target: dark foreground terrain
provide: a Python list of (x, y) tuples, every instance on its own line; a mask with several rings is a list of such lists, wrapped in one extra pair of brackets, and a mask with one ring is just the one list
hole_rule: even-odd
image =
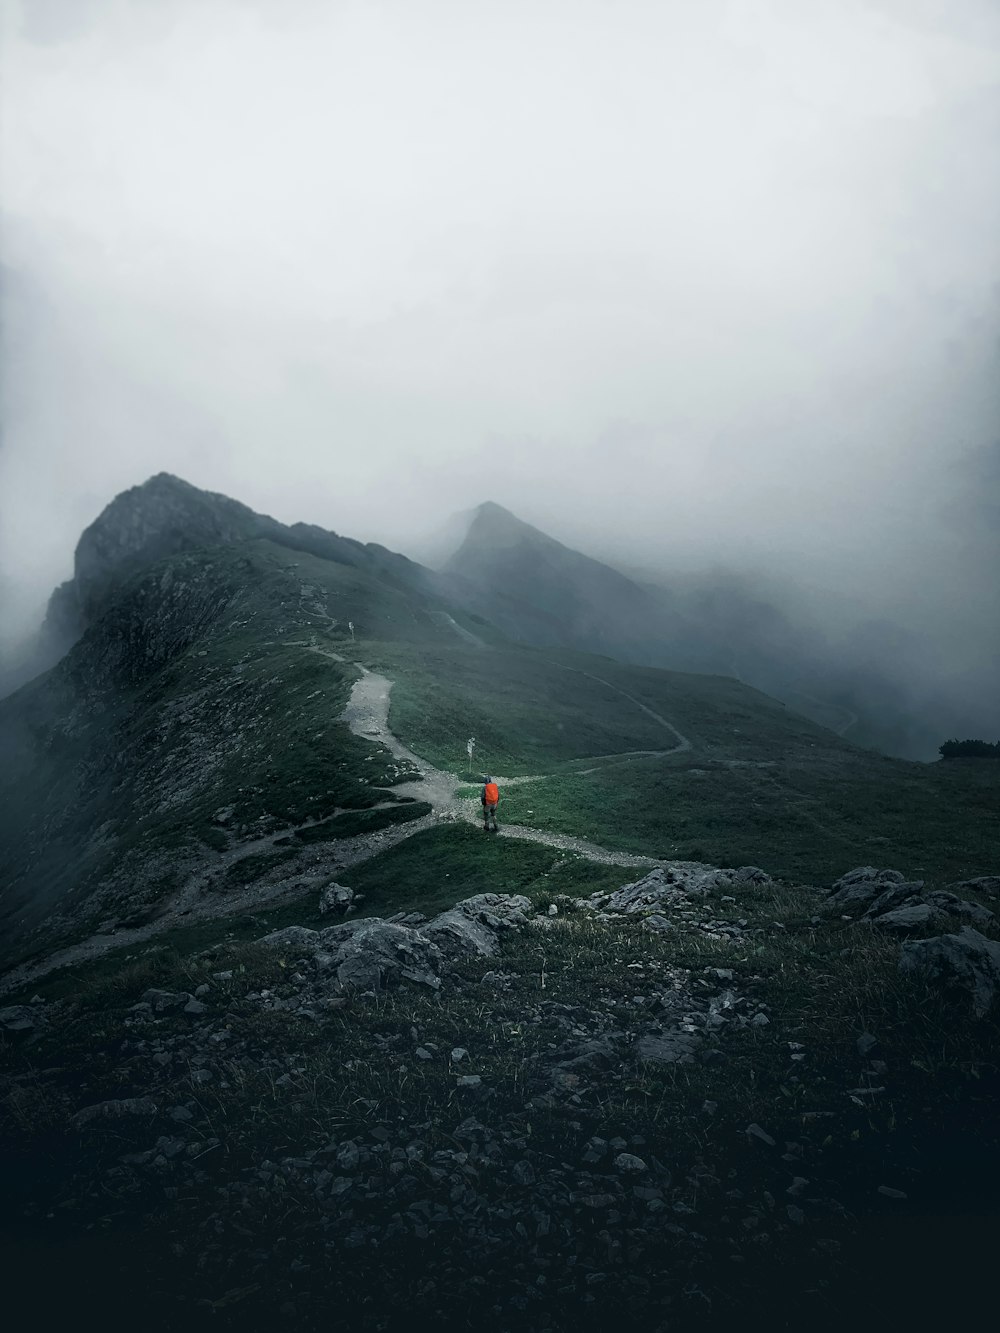
[[(970, 1319), (990, 1292), (1000, 1178), (997, 1029), (961, 978), (901, 969), (909, 911), (950, 932), (994, 930), (987, 882), (935, 902), (896, 874), (865, 872), (833, 893), (772, 882), (765, 874), (675, 863), (615, 892), (623, 872), (490, 842), (493, 869), (528, 892), (478, 896), (456, 912), (403, 914), (396, 924), (347, 912), (319, 912), (312, 896), (187, 951), (169, 941), (44, 983), (5, 1010), (5, 1238), (24, 1314), (44, 1320), (75, 1312), (113, 1327), (270, 1329), (275, 1327), (557, 1329), (778, 1327), (932, 1327), (944, 1319)], [(463, 855), (481, 834), (457, 827), (423, 834), (430, 863)], [(1000, 975), (996, 945), (982, 953), (980, 1004)]]
[[(80, 541), (75, 578), (54, 597), (48, 650), (61, 634), (62, 658), (0, 704), (0, 1127), (5, 1310), (17, 1328), (195, 1329), (526, 1330), (939, 1329), (989, 1318), (1000, 1215), (1000, 850), (997, 817), (1000, 764), (968, 757), (926, 766), (869, 752), (735, 678), (630, 665), (589, 651), (583, 631), (516, 643), (419, 565), (317, 529), (285, 526), (163, 476), (117, 499)], [(474, 827), (480, 768), (503, 775), (500, 837)]]

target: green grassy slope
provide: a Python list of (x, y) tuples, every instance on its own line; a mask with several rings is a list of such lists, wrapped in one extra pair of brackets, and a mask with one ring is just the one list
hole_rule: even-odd
[[(790, 879), (826, 881), (862, 861), (894, 865), (915, 876), (943, 880), (993, 870), (997, 766), (920, 765), (874, 757), (735, 680), (623, 666), (606, 658), (523, 647), (394, 578), (256, 540), (171, 557), (133, 579), (59, 667), (0, 704), (0, 740), (10, 761), (0, 781), (0, 913), (11, 954), (88, 932), (103, 921), (154, 907), (217, 857), (248, 845), (243, 870), (233, 867), (226, 882), (243, 883), (244, 869), (280, 863), (268, 840), (291, 837), (291, 848), (415, 818), (425, 807), (401, 806), (363, 814), (406, 774), (381, 745), (353, 737), (339, 719), (361, 662), (394, 680), (390, 725), (415, 752), (460, 775), (467, 770), (466, 738), (477, 738), (473, 771), (546, 777), (503, 793), (503, 819), (585, 838), (611, 848), (724, 863), (753, 862)], [(658, 713), (691, 740), (692, 749), (660, 758), (607, 759), (631, 750), (668, 750), (678, 739), (639, 705)], [(466, 854), (472, 879), (483, 851), (470, 843)]]
[[(125, 585), (111, 607), (58, 666), (0, 704), (0, 744), (9, 760), (0, 779), (0, 911), (8, 948), (43, 923), (48, 940), (69, 928), (90, 929), (104, 917), (143, 907), (177, 888), (191, 869), (227, 847), (385, 800), (383, 788), (408, 775), (380, 745), (356, 739), (339, 720), (358, 669), (311, 650), (331, 638), (350, 644), (347, 621), (419, 643), (456, 637), (435, 607), (386, 579), (261, 541), (171, 557)], [(394, 814), (379, 811), (381, 825)]]
[[(803, 881), (828, 882), (859, 862), (893, 865), (916, 877), (943, 881), (992, 872), (996, 859), (1000, 766), (974, 762), (924, 765), (877, 755), (861, 749), (732, 678), (635, 668), (583, 654), (517, 649), (479, 651), (458, 645), (422, 651), (379, 643), (365, 646), (382, 670), (396, 679), (389, 721), (412, 749), (455, 771), (463, 771), (465, 736), (477, 736), (476, 769), (516, 774), (546, 774), (545, 779), (505, 790), (501, 812), (506, 821), (587, 838), (610, 848), (724, 864), (758, 863), (774, 874)], [(604, 760), (590, 773), (584, 757), (631, 749), (669, 748), (676, 739), (630, 701), (590, 677), (596, 675), (672, 722), (692, 743), (692, 750), (660, 758)]]

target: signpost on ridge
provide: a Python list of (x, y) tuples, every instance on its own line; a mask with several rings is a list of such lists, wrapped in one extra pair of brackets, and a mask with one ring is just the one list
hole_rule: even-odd
[(467, 741), (466, 747), (469, 760), (469, 773), (470, 779), (472, 772), (472, 760), (476, 742), (474, 737), (470, 737)]

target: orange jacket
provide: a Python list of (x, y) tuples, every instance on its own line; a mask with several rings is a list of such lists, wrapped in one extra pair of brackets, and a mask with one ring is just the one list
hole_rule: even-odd
[(499, 790), (496, 783), (491, 782), (484, 785), (481, 801), (485, 805), (496, 805), (499, 801)]

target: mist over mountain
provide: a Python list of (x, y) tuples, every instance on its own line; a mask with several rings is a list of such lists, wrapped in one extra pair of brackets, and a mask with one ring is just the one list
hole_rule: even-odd
[[(452, 518), (419, 548), (438, 557), (436, 572), (374, 543), (363, 543), (304, 523), (283, 524), (223, 495), (208, 493), (162, 472), (117, 497), (82, 534), (74, 556), (74, 577), (53, 591), (39, 633), (19, 643), (0, 669), (0, 698), (55, 663), (81, 635), (102, 603), (128, 573), (177, 552), (259, 537), (348, 564), (378, 570), (424, 592), (433, 592), (488, 620), (510, 638), (544, 647), (559, 646), (600, 653), (634, 664), (733, 676), (783, 700), (790, 706), (858, 743), (906, 758), (932, 761), (945, 738), (1000, 734), (1000, 701), (990, 687), (996, 677), (988, 646), (996, 636), (992, 623), (983, 624), (964, 679), (935, 657), (935, 637), (908, 632), (889, 618), (860, 620), (835, 632), (794, 581), (765, 580), (724, 568), (628, 573), (565, 545), (491, 501)], [(981, 543), (995, 543), (988, 487), (980, 500)], [(977, 466), (988, 473), (994, 454), (984, 450)]]
[[(862, 1220), (908, 1193), (891, 1183), (871, 1201), (873, 1175), (925, 1190), (926, 1161), (961, 1130), (991, 1161), (997, 1120), (989, 1110), (1000, 986), (993, 828), (1000, 768), (991, 753), (920, 765), (859, 747), (806, 632), (745, 584), (714, 574), (664, 587), (638, 582), (488, 502), (465, 518), (463, 540), (440, 571), (316, 526), (284, 523), (162, 472), (116, 496), (79, 538), (73, 577), (53, 594), (44, 645), (57, 660), (0, 701), (0, 1142), (13, 1162), (0, 1227), (23, 1261), (6, 1297), (55, 1325), (85, 1306), (95, 1282), (106, 1328), (271, 1330), (294, 1311), (308, 1325), (467, 1327), (470, 1305), (490, 1303), (489, 1333), (522, 1326), (529, 1305), (554, 1330), (605, 1329), (626, 1301), (640, 1328), (696, 1283), (730, 1326), (745, 1308), (814, 1310), (816, 1272), (838, 1329), (871, 1284), (886, 1291), (885, 1257), (840, 1259)], [(979, 1158), (948, 1171), (964, 1193), (941, 1200), (936, 1246), (952, 1245), (957, 1210), (996, 1199)], [(479, 770), (494, 773), (502, 799), (488, 828), (478, 801)], [(787, 703), (747, 680), (749, 670), (782, 678)], [(612, 1227), (650, 1247), (615, 1258)], [(44, 1284), (58, 1234), (62, 1281)], [(837, 1267), (813, 1236), (837, 1240)], [(928, 1042), (942, 1052), (940, 1072), (927, 1068)], [(716, 1254), (746, 1254), (746, 1272)], [(958, 1062), (976, 1069), (956, 1090)]]
[[(889, 619), (867, 619), (836, 636), (809, 605), (808, 594), (790, 579), (781, 584), (722, 569), (663, 574), (655, 584), (648, 574), (631, 578), (556, 541), (490, 501), (463, 518), (465, 538), (442, 567), (452, 596), (517, 638), (543, 646), (555, 644), (578, 647), (639, 664), (733, 676), (779, 698), (806, 715), (861, 744), (904, 757), (932, 761), (946, 736), (1000, 732), (1000, 703), (991, 688), (993, 662), (984, 675), (962, 683), (935, 677), (934, 636), (908, 633)], [(993, 638), (993, 626), (982, 627), (988, 642)]]

